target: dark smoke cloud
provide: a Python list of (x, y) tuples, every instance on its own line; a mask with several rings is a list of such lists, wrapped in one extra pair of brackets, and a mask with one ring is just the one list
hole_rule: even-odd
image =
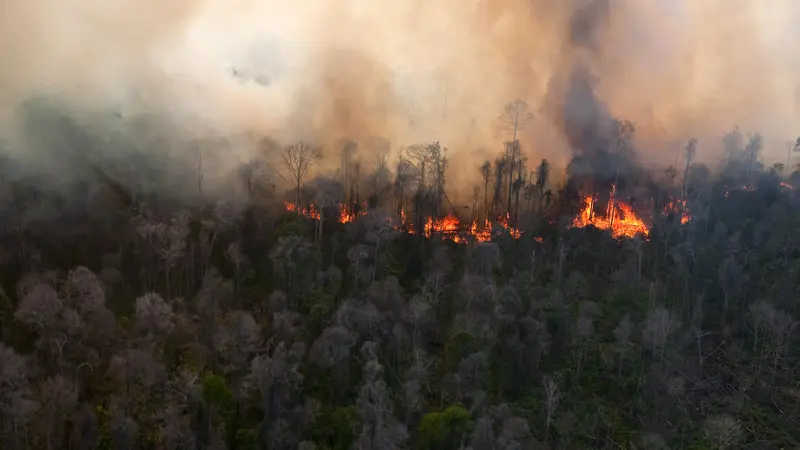
[(602, 40), (609, 24), (609, 2), (605, 0), (575, 0), (569, 22), (569, 33), (563, 50), (566, 57), (552, 78), (548, 92), (551, 109), (554, 113), (555, 126), (560, 128), (573, 153), (581, 158), (569, 167), (573, 175), (586, 176), (598, 175), (610, 179), (615, 164), (611, 161), (614, 129), (616, 121), (605, 102), (598, 96), (597, 89), (599, 78), (593, 71), (593, 66), (602, 59)]

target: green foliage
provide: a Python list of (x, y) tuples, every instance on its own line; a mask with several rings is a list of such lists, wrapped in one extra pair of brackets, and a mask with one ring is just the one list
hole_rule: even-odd
[(309, 228), (304, 222), (303, 218), (294, 213), (289, 213), (284, 216), (284, 219), (279, 222), (275, 231), (274, 238), (276, 240), (282, 237), (294, 235), (303, 236), (307, 236), (310, 232)]
[(249, 428), (245, 429), (240, 429), (236, 431), (235, 438), (235, 448), (239, 450), (257, 450), (259, 447), (258, 434), (256, 430)]
[(32, 332), (25, 326), (14, 319), (14, 306), (10, 298), (0, 285), (0, 339), (17, 349), (27, 352), (32, 350)]
[(112, 450), (114, 446), (111, 436), (110, 427), (110, 423), (111, 417), (109, 411), (104, 408), (103, 405), (97, 405), (93, 408), (93, 412), (96, 418), (99, 438), (98, 450)]
[(350, 404), (355, 397), (360, 377), (361, 364), (353, 361), (345, 367), (326, 368), (314, 362), (309, 362), (302, 366), (305, 380), (304, 389), (307, 394), (324, 405), (342, 407)]
[(208, 373), (202, 378), (202, 391), (204, 400), (210, 405), (215, 407), (222, 411), (227, 411), (233, 404), (233, 396), (224, 379), (216, 374)]
[(467, 356), (481, 350), (481, 344), (475, 337), (468, 333), (464, 332), (460, 332), (450, 337), (445, 346), (443, 356), (443, 364), (442, 369), (446, 372), (450, 372), (454, 370), (462, 359)]
[(469, 431), (471, 424), (470, 416), (469, 412), (459, 405), (453, 405), (440, 412), (432, 412), (424, 415), (418, 426), (418, 435), (419, 443), (418, 448), (422, 450), (433, 450), (437, 449), (450, 450), (455, 450), (460, 448), (462, 441)]
[(349, 450), (356, 441), (355, 431), (358, 427), (359, 421), (355, 406), (352, 405), (344, 407), (338, 407), (334, 408), (326, 407), (321, 408), (318, 412), (315, 418), (311, 433), (311, 440), (318, 445), (320, 449), (331, 450)]

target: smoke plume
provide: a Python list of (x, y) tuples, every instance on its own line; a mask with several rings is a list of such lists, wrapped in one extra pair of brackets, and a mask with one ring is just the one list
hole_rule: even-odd
[[(604, 133), (611, 119), (628, 119), (637, 126), (636, 143), (645, 158), (656, 162), (671, 161), (676, 144), (696, 136), (701, 160), (715, 152), (722, 134), (737, 124), (744, 131), (761, 132), (767, 139), (766, 154), (782, 155), (799, 128), (797, 71), (800, 67), (800, 46), (795, 25), (800, 19), (800, 3), (789, 0), (701, 0), (455, 0), (378, 2), (365, 0), (329, 0), (285, 2), (274, 0), (73, 1), (5, 0), (0, 7), (0, 119), (4, 138), (0, 145), (12, 157), (38, 165), (43, 155), (31, 150), (29, 102), (44, 97), (57, 103), (83, 132), (97, 154), (112, 158), (118, 152), (168, 153), (178, 161), (198, 142), (227, 141), (216, 169), (221, 181), (236, 165), (252, 158), (257, 140), (266, 135), (280, 144), (306, 138), (328, 148), (347, 138), (362, 143), (378, 137), (390, 141), (393, 148), (439, 140), (450, 149), (454, 183), (468, 179), (479, 161), (497, 152), (509, 137), (498, 117), (506, 103), (518, 98), (526, 101), (537, 116), (519, 135), (529, 158), (546, 157), (561, 165)], [(57, 153), (74, 144), (62, 139), (57, 126), (32, 133), (52, 135)]]

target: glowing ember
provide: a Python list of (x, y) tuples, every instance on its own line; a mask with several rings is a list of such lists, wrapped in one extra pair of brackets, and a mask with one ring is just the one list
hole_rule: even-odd
[(666, 205), (663, 211), (663, 215), (674, 214), (679, 214), (681, 224), (685, 224), (690, 220), (690, 216), (687, 209), (685, 200), (673, 200)]
[(786, 182), (780, 182), (780, 186), (786, 189), (788, 189), (792, 190), (793, 188), (794, 187), (790, 184)]
[(454, 241), (458, 242), (459, 236), (457, 235), (459, 228), (459, 219), (451, 214), (448, 214), (445, 218), (436, 220), (429, 217), (424, 226), (423, 232), (426, 237), (430, 237), (433, 232), (439, 233), (447, 237), (451, 237)]
[(498, 223), (509, 232), (510, 235), (515, 239), (519, 239), (522, 233), (518, 229), (511, 227), (509, 223), (510, 219), (510, 216), (507, 212), (505, 215), (498, 218)]
[(347, 206), (343, 204), (340, 204), (339, 210), (339, 222), (344, 224), (345, 223), (349, 223), (354, 222), (357, 217), (366, 215), (366, 207), (363, 207), (362, 210), (357, 213), (352, 212), (348, 210)]
[[(478, 242), (487, 242), (491, 240), (493, 233), (492, 221), (485, 220), (481, 223), (476, 219), (467, 227), (462, 226), (459, 219), (451, 213), (442, 219), (427, 218), (423, 226), (422, 234), (429, 238), (434, 234), (440, 235), (442, 239), (446, 239), (458, 243), (467, 243), (467, 236), (471, 236)], [(285, 202), (286, 211), (295, 212), (306, 217), (317, 220), (321, 218), (320, 211), (313, 205), (307, 208), (299, 208), (293, 203)], [(339, 222), (344, 224), (353, 222), (366, 214), (366, 204), (362, 211), (355, 213), (344, 205), (339, 206)], [(520, 239), (522, 231), (509, 225), (510, 218), (507, 214), (497, 219), (497, 224), (508, 232), (513, 239)], [(415, 234), (416, 230), (404, 211), (400, 211), (400, 222), (403, 229), (409, 234)], [(494, 235), (500, 235), (502, 229), (494, 230)], [(543, 242), (541, 238), (535, 238), (539, 243)]]
[(599, 216), (594, 213), (594, 200), (592, 196), (585, 197), (584, 202), (584, 207), (580, 214), (573, 220), (572, 227), (580, 228), (592, 225), (600, 229), (609, 229), (614, 237), (633, 237), (638, 233), (648, 234), (649, 230), (646, 224), (635, 214), (630, 206), (622, 202), (616, 201), (614, 197), (615, 192), (612, 188), (611, 198), (606, 207), (606, 212), (604, 216)]
[(306, 217), (317, 220), (321, 218), (320, 213), (313, 204), (308, 208), (299, 208), (296, 204), (288, 202), (284, 202), (287, 211), (295, 212)]
[(727, 199), (731, 191), (746, 191), (751, 192), (755, 191), (755, 189), (746, 185), (745, 186), (735, 187), (730, 189), (726, 189), (725, 194), (724, 194)]
[(473, 236), (477, 242), (487, 242), (491, 240), (492, 229), (491, 222), (487, 220), (484, 221), (483, 226), (479, 228), (477, 219), (470, 224), (469, 234)]

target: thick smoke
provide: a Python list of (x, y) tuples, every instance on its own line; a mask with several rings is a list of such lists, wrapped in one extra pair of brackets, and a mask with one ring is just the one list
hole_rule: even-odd
[[(746, 131), (759, 131), (767, 137), (766, 154), (784, 155), (784, 144), (800, 130), (797, 100), (800, 53), (795, 25), (800, 19), (800, 4), (792, 0), (579, 0), (556, 2), (548, 0), (400, 0), (392, 2), (357, 0), (280, 2), (276, 0), (76, 1), (6, 0), (0, 6), (0, 111), (5, 138), (0, 145), (15, 158), (38, 164), (43, 154), (31, 151), (29, 103), (43, 97), (65, 110), (97, 156), (116, 157), (118, 152), (169, 155), (169, 161), (190, 161), (198, 142), (224, 142), (213, 179), (223, 180), (235, 167), (253, 156), (258, 139), (266, 135), (280, 143), (307, 138), (330, 148), (345, 138), (361, 142), (387, 138), (395, 150), (404, 145), (439, 140), (450, 149), (454, 184), (467, 179), (481, 159), (498, 152), (508, 136), (498, 118), (505, 103), (518, 98), (528, 101), (537, 118), (519, 135), (526, 152), (532, 159), (546, 157), (563, 166), (575, 151), (589, 151), (613, 118), (628, 119), (637, 126), (637, 146), (647, 161), (672, 161), (676, 144), (692, 137), (699, 138), (699, 158), (713, 158), (721, 135), (735, 125)], [(59, 127), (37, 131), (58, 141)]]
[(550, 105), (550, 111), (553, 116), (555, 125), (561, 127), (565, 137), (574, 151), (580, 155), (591, 155), (607, 146), (608, 137), (612, 130), (614, 120), (606, 104), (599, 98), (596, 90), (598, 79), (593, 72), (593, 63), (602, 60), (601, 34), (608, 24), (609, 4), (607, 0), (576, 0), (569, 23), (569, 34), (564, 46), (564, 54), (568, 55), (557, 69), (556, 74), (551, 78), (548, 93)]

